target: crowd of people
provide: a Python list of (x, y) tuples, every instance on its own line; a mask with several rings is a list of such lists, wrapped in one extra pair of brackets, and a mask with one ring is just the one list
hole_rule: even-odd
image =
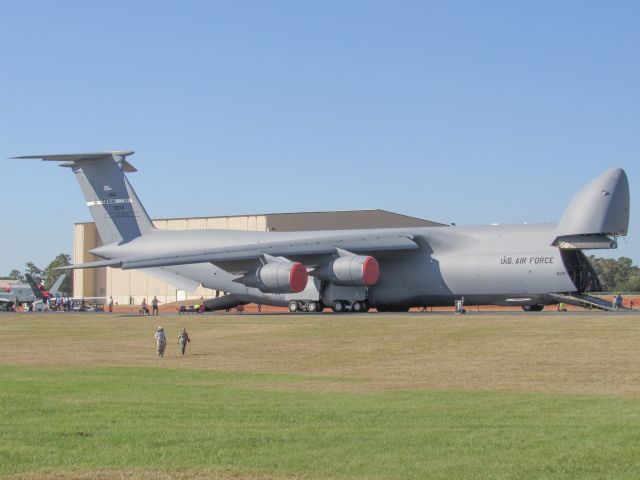
[(58, 297), (50, 299), (48, 302), (45, 302), (45, 310), (60, 312), (68, 312), (77, 310), (80, 311), (86, 311), (86, 304), (84, 299), (77, 301), (71, 298), (67, 297)]

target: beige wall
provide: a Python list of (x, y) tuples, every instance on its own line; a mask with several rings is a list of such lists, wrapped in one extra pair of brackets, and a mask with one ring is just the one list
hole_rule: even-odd
[(252, 216), (222, 217), (203, 217), (176, 219), (166, 219), (152, 220), (157, 229), (167, 230), (183, 230), (206, 229), (226, 229), (250, 231), (266, 231), (267, 220), (265, 215), (256, 215)]
[[(85, 223), (74, 225), (74, 240), (73, 263), (83, 263), (97, 260), (99, 259), (87, 251), (94, 248), (99, 240), (95, 224), (91, 223)], [(98, 271), (103, 269), (87, 269), (85, 270), (74, 270), (73, 293), (74, 297), (89, 296), (93, 296), (96, 294), (87, 295), (83, 292), (96, 292), (96, 278)]]

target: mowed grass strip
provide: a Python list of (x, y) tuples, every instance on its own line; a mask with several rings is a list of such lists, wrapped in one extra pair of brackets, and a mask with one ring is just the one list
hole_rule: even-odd
[[(588, 396), (484, 392), (402, 391), (370, 392), (294, 391), (251, 388), (252, 383), (266, 384), (272, 380), (270, 375), (140, 367), (107, 367), (59, 368), (0, 366), (0, 473), (3, 477), (44, 478), (60, 475), (81, 478), (84, 472), (119, 472), (136, 472), (131, 478), (153, 477), (160, 471), (172, 478), (184, 478), (184, 472), (199, 472), (201, 476), (243, 478), (636, 478), (640, 467), (640, 403), (637, 399), (606, 396)], [(278, 375), (279, 382), (298, 382), (297, 377)]]

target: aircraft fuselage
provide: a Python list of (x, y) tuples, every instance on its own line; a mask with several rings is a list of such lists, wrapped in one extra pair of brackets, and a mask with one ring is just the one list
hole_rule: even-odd
[[(560, 249), (551, 246), (555, 224), (538, 225), (509, 225), (462, 227), (425, 227), (419, 228), (309, 232), (253, 232), (222, 230), (176, 231), (159, 231), (139, 237), (124, 245), (100, 247), (92, 251), (104, 258), (134, 258), (144, 256), (170, 257), (173, 252), (198, 251), (228, 245), (252, 244), (258, 241), (313, 240), (329, 235), (338, 236), (358, 232), (368, 236), (383, 231), (409, 234), (419, 246), (418, 250), (406, 251), (379, 252), (374, 255), (380, 265), (380, 278), (376, 284), (368, 288), (368, 301), (371, 306), (398, 307), (452, 305), (454, 300), (464, 297), (467, 304), (513, 304), (522, 305), (551, 303), (547, 294), (557, 292), (572, 292), (577, 290), (563, 262)], [(322, 282), (310, 279), (306, 290), (298, 294), (268, 294), (234, 281), (239, 277), (209, 263), (161, 267), (166, 272), (192, 279), (208, 288), (235, 294), (244, 301), (281, 305), (287, 305), (291, 299), (319, 300), (321, 294)]]

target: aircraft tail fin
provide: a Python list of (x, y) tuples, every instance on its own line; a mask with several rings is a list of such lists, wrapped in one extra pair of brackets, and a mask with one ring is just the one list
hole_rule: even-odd
[(25, 277), (31, 288), (36, 298), (42, 301), (45, 297), (40, 287), (34, 279), (30, 274), (26, 273)]
[[(619, 168), (614, 168), (604, 172), (590, 183), (582, 188), (572, 199), (564, 213), (556, 229), (554, 245), (566, 244), (570, 246), (581, 242), (586, 244), (595, 239), (611, 236), (626, 235), (628, 229), (630, 210), (630, 196), (628, 179), (623, 169)], [(608, 248), (602, 246), (603, 242), (596, 241), (591, 248)], [(613, 241), (610, 246), (615, 246)]]
[(59, 291), (60, 287), (65, 279), (67, 275), (66, 273), (62, 273), (56, 280), (49, 290), (49, 294), (53, 296), (54, 295)]
[(103, 244), (116, 243), (125, 243), (137, 237), (151, 232), (155, 229), (148, 215), (126, 177), (125, 173), (138, 171), (125, 159), (134, 151), (114, 151), (101, 153), (51, 155), (41, 155), (12, 157), (18, 159), (37, 159), (60, 162), (60, 166), (71, 168), (79, 183)]

